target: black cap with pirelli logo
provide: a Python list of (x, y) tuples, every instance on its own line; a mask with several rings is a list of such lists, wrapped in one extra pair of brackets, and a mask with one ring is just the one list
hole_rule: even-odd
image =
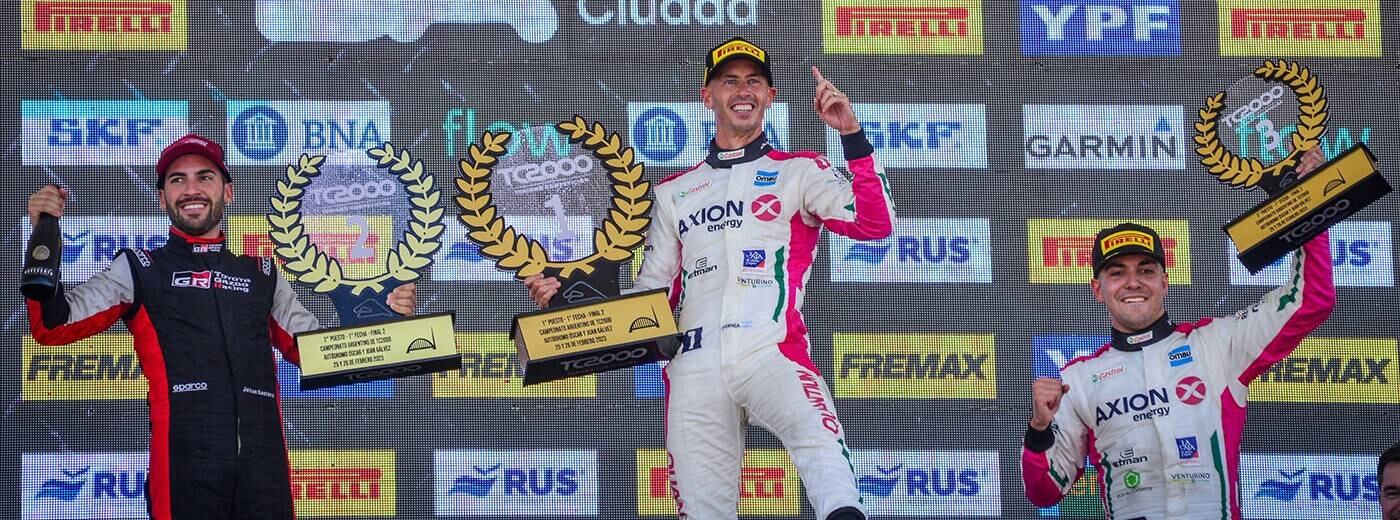
[(1116, 226), (1099, 231), (1095, 238), (1092, 256), (1093, 273), (1096, 278), (1105, 263), (1112, 258), (1127, 254), (1143, 254), (1153, 258), (1165, 267), (1165, 251), (1163, 243), (1158, 233), (1149, 227), (1129, 222), (1125, 222)]

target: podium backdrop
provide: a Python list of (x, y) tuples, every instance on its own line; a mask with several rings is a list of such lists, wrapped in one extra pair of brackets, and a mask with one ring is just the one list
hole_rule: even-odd
[[(297, 370), (283, 362), (281, 393), (300, 517), (642, 518), (674, 515), (664, 472), (662, 386), (656, 365), (521, 389), (515, 352), (505, 335), (511, 315), (531, 309), (522, 287), (493, 269), (464, 238), (451, 199), (457, 162), (483, 131), (515, 131), (580, 114), (622, 134), (655, 181), (698, 162), (714, 129), (698, 95), (704, 54), (713, 44), (741, 34), (772, 52), (778, 94), (767, 128), (778, 148), (818, 150), (842, 166), (838, 140), (811, 112), (812, 64), (850, 95), (888, 174), (901, 217), (892, 238), (860, 244), (825, 234), (805, 307), (815, 359), (834, 391), (866, 503), (876, 517), (967, 518), (1103, 517), (1091, 471), (1057, 509), (1037, 510), (1026, 501), (1018, 477), (1019, 442), (1029, 414), (1029, 383), (1106, 340), (1109, 320), (1088, 290), (1090, 235), (1125, 218), (1156, 226), (1169, 247), (1169, 311), (1177, 321), (1225, 315), (1249, 306), (1286, 275), (1279, 266), (1249, 277), (1219, 227), (1263, 198), (1219, 186), (1196, 161), (1191, 127), (1203, 102), (1269, 58), (1298, 59), (1322, 77), (1332, 115), (1322, 146), (1328, 156), (1366, 142), (1393, 183), (1399, 182), (1400, 12), (1391, 0), (410, 0), (104, 1), (14, 0), (3, 8), (4, 125), (0, 125), (5, 248), (0, 346), (0, 516), (7, 518), (134, 518), (143, 516), (148, 424), (144, 379), (122, 326), (67, 347), (34, 345), (18, 288), (27, 196), (46, 182), (69, 186), (62, 276), (70, 285), (89, 278), (121, 247), (152, 248), (164, 243), (168, 221), (156, 202), (153, 165), (163, 145), (189, 131), (224, 142), (238, 198), (227, 211), (226, 229), (234, 247), (253, 255), (271, 252), (263, 219), (275, 181), (299, 154), (359, 153), (386, 140), (410, 149), (437, 177), (450, 223), (434, 265), (420, 282), (420, 312), (456, 311), (461, 371), (312, 392), (297, 391)], [(1331, 232), (1339, 305), (1328, 322), (1253, 385), (1242, 452), (1243, 508), (1248, 518), (1377, 518), (1375, 456), (1400, 437), (1400, 399), (1395, 242), (1400, 199), (1391, 195)], [(741, 484), (745, 518), (811, 518), (800, 481), (774, 437), (754, 428)], [(377, 226), (348, 224), (315, 237), (333, 255), (356, 244), (385, 253), (398, 237)], [(1238, 125), (1247, 156), (1276, 161), (1290, 123)], [(562, 139), (521, 134), (515, 153), (575, 157), (586, 152)], [(540, 232), (535, 235), (560, 255), (589, 244)], [(304, 302), (327, 323), (335, 321), (328, 301), (301, 288)], [(341, 195), (369, 197), (395, 192), (383, 186), (347, 186)]]

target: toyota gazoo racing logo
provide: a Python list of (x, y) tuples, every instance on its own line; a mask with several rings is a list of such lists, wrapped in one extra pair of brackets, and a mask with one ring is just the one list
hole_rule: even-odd
[(639, 347), (633, 349), (588, 356), (560, 361), (560, 366), (566, 371), (570, 372), (600, 367), (625, 361), (641, 359), (647, 355), (648, 350), (644, 347)]
[(211, 288), (212, 275), (211, 271), (201, 271), (197, 272), (189, 271), (180, 271), (172, 274), (172, 281), (171, 286), (181, 288), (190, 288), (207, 289)]
[[(359, 2), (351, 1), (321, 2), (298, 0), (256, 0), (256, 19), (259, 32), (271, 42), (325, 42), (348, 43), (369, 42), (386, 36), (396, 42), (417, 42), (433, 25), (508, 24), (526, 43), (542, 43), (550, 40), (558, 28), (558, 13), (549, 0), (452, 0), (433, 2), (431, 8), (417, 9), (418, 2), (400, 0)], [(468, 31), (477, 32), (474, 28), (446, 28), (459, 36)], [(316, 15), (308, 17), (306, 11), (314, 7)]]

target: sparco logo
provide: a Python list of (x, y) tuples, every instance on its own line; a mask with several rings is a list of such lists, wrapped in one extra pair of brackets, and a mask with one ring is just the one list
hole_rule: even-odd
[(644, 356), (648, 351), (643, 347), (639, 347), (631, 350), (606, 353), (601, 355), (591, 356), (575, 359), (561, 361), (561, 366), (567, 371), (571, 371), (594, 367), (601, 365), (640, 358)]
[(172, 385), (172, 393), (177, 393), (199, 391), (203, 391), (208, 389), (207, 383), (203, 382), (198, 382), (194, 383), (189, 383)]
[(1297, 224), (1280, 236), (1281, 239), (1291, 245), (1299, 241), (1317, 227), (1325, 224), (1337, 218), (1350, 207), (1350, 200), (1344, 198), (1338, 200), (1324, 210)]
[(308, 189), (311, 198), (317, 204), (340, 204), (356, 202), (366, 199), (376, 199), (396, 195), (398, 186), (395, 182), (386, 179), (377, 181), (371, 181), (363, 183), (354, 183), (342, 186), (314, 187)]
[(422, 371), (422, 365), (418, 364), (405, 366), (389, 367), (376, 370), (345, 374), (346, 378), (358, 380), (396, 376), (416, 373)]

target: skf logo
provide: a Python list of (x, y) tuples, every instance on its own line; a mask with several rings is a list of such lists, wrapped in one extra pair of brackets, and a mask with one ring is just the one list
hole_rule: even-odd
[[(1029, 219), (1027, 223), (1028, 234), (1029, 276), (1031, 283), (1046, 284), (1087, 284), (1092, 278), (1092, 254), (1095, 236), (1099, 230), (1121, 223), (1117, 220), (1081, 219)], [(1189, 285), (1191, 281), (1190, 247), (1188, 222), (1183, 220), (1142, 220), (1137, 222), (1152, 228), (1161, 235), (1169, 283), (1175, 285)]]
[(1382, 39), (1379, 0), (1221, 0), (1218, 5), (1220, 49), (1223, 56), (1307, 56), (1382, 57)]
[(524, 387), (520, 382), (523, 373), (515, 346), (506, 333), (456, 333), (456, 343), (462, 355), (462, 366), (456, 371), (440, 372), (431, 376), (431, 393), (434, 398), (589, 398), (597, 396), (597, 375), (591, 375), (565, 379)]
[(832, 234), (829, 252), (831, 266), (831, 282), (895, 283), (992, 283), (992, 261), (989, 223), (988, 219), (939, 219), (907, 218), (898, 220), (891, 237), (874, 241), (858, 241)]
[(1334, 338), (1310, 337), (1305, 339), (1294, 352), (1262, 373), (1250, 388), (1251, 398), (1258, 401), (1400, 404), (1400, 394), (1397, 390), (1397, 383), (1400, 379), (1400, 365), (1397, 361), (1397, 340), (1393, 338)]
[(1180, 106), (1125, 105), (1023, 105), (1025, 162), (1025, 168), (1067, 169), (1121, 169), (1184, 170), (1186, 149), (1183, 131), (1183, 110)]
[(184, 101), (67, 101), (23, 100), (21, 104), (22, 161), (24, 165), (154, 165), (165, 145), (188, 132), (188, 103)]
[[(677, 168), (688, 168), (702, 161), (708, 152), (708, 147), (716, 132), (714, 114), (701, 103), (657, 103), (629, 102), (628, 110), (631, 144), (644, 162), (650, 167)], [(783, 150), (789, 138), (787, 103), (775, 103), (766, 111), (764, 129), (774, 149)]]
[[(917, 168), (987, 168), (985, 105), (961, 104), (893, 104), (861, 103), (854, 108), (865, 132), (880, 158), (880, 163), (886, 167)], [(827, 156), (832, 157), (837, 165), (845, 165), (839, 133), (829, 127), (826, 134)]]
[(1101, 55), (1106, 56), (1181, 55), (1180, 0), (1021, 0), (1021, 48), (1024, 55)]
[(823, 34), (824, 52), (833, 54), (960, 55), (983, 55), (983, 34), (981, 0), (823, 0)]
[(882, 516), (920, 516), (935, 509), (944, 515), (961, 517), (978, 516), (1001, 517), (999, 458), (997, 452), (956, 452), (878, 451), (861, 450), (853, 453), (853, 464), (857, 471), (860, 493), (871, 514)]
[(145, 489), (148, 460), (145, 452), (114, 452), (108, 453), (69, 452), (65, 453), (26, 453), (22, 455), (21, 503), (19, 519), (113, 519), (142, 518), (146, 516)]
[(328, 451), (294, 450), (289, 453), (291, 465), (291, 490), (298, 515), (307, 517), (346, 516), (396, 516), (396, 479), (395, 452), (391, 450), (361, 451)]
[(995, 335), (856, 333), (836, 333), (832, 339), (836, 366), (834, 395), (839, 398), (967, 398), (996, 399)]
[(434, 510), (438, 516), (485, 516), (496, 518), (507, 516), (594, 516), (598, 509), (598, 473), (596, 452), (579, 450), (573, 451), (538, 450), (534, 451), (438, 451), (434, 453)]
[(302, 154), (335, 156), (330, 162), (338, 164), (373, 164), (375, 160), (365, 155), (365, 151), (391, 139), (390, 104), (386, 101), (344, 102), (312, 101), (227, 101), (227, 130), (230, 140), (228, 163), (232, 165), (283, 165), (293, 162)]
[(22, 31), (21, 47), (26, 50), (143, 51), (182, 51), (187, 49), (187, 13), (185, 0), (135, 1), (28, 0), (21, 3)]
[[(1339, 286), (1380, 287), (1394, 287), (1392, 227), (1389, 221), (1345, 220), (1334, 225), (1328, 232), (1331, 249), (1334, 283)], [(1279, 286), (1287, 283), (1294, 257), (1292, 252), (1252, 276), (1236, 258), (1238, 252), (1233, 243), (1227, 240), (1229, 256), (1231, 284), (1240, 285), (1260, 285)]]
[[(801, 481), (785, 450), (777, 449), (750, 449), (745, 451), (741, 470), (738, 514), (744, 517), (792, 517), (799, 514)], [(637, 461), (637, 516), (675, 516), (678, 510), (672, 495), (667, 452), (657, 449), (641, 449), (636, 451)], [(685, 513), (686, 509), (682, 506), (680, 512)]]
[(1375, 456), (1291, 454), (1243, 454), (1240, 463), (1242, 508), (1245, 518), (1298, 519), (1333, 518), (1377, 518), (1381, 516), (1378, 501), (1380, 488), (1376, 472)]
[(147, 390), (147, 383), (133, 348), (132, 338), (129, 334), (103, 333), (64, 346), (40, 346), (28, 335), (22, 341), (23, 371), (22, 399), (27, 400), (96, 400), (145, 399)]

